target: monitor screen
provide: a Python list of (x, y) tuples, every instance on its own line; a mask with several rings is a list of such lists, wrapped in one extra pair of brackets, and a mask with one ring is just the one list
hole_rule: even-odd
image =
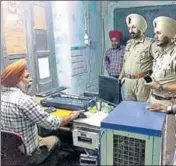
[(99, 98), (115, 104), (119, 104), (121, 101), (120, 95), (121, 91), (120, 88), (120, 84), (119, 80), (113, 77), (101, 76), (99, 76)]

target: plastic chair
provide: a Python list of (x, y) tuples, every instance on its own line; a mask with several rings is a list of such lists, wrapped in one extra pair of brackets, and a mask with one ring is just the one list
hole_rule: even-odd
[[(22, 136), (16, 133), (11, 131), (7, 131), (1, 130), (1, 162), (2, 166), (23, 166), (27, 165), (27, 161), (26, 148), (23, 142)], [(24, 149), (24, 153), (22, 153), (20, 149), (19, 150), (20, 145)]]

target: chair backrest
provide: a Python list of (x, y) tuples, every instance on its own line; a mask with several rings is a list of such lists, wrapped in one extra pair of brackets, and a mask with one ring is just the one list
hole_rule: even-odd
[[(10, 165), (15, 166), (22, 166), (26, 165), (26, 149), (24, 143), (23, 145), (23, 141), (22, 136), (16, 133), (11, 131), (7, 131), (1, 130), (1, 162), (2, 166), (6, 166)], [(22, 153), (19, 147), (23, 147), (24, 153)]]

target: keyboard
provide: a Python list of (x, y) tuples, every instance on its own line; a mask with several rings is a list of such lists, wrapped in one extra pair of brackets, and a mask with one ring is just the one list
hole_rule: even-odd
[(69, 110), (86, 110), (90, 107), (91, 107), (95, 106), (96, 102), (96, 98), (78, 98), (62, 97), (55, 97), (53, 98), (46, 98), (42, 100), (40, 101), (42, 102), (40, 102), (42, 106), (48, 107), (52, 107), (64, 109)]
[(35, 95), (38, 97), (45, 97), (55, 95), (64, 90), (68, 88), (65, 88), (67, 87), (61, 86), (56, 88), (40, 93)]

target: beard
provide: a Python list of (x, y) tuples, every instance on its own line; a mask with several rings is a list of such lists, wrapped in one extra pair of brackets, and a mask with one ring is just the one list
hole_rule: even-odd
[(30, 94), (32, 90), (32, 81), (27, 84), (24, 84), (22, 81), (17, 84), (19, 85), (17, 85), (20, 90), (27, 94)]
[(130, 33), (131, 37), (134, 38), (136, 37), (136, 33), (132, 33), (134, 32)]
[(169, 38), (168, 37), (164, 37), (160, 40), (156, 40), (156, 44), (161, 47), (164, 47), (168, 45), (169, 43)]
[(112, 48), (114, 49), (118, 49), (120, 46), (120, 44), (112, 44)]
[(133, 39), (135, 39), (140, 38), (141, 34), (140, 30), (139, 32), (138, 30), (135, 34), (135, 32), (131, 32), (130, 34)]

